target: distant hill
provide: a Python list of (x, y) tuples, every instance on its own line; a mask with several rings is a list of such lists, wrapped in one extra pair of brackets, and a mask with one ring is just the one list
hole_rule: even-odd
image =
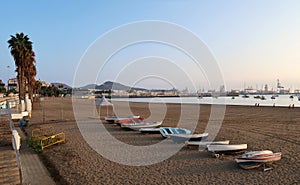
[(50, 83), (53, 85), (58, 88), (62, 86), (62, 88), (68, 88), (66, 89), (72, 88), (72, 87), (66, 84), (57, 82), (53, 82), (55, 83)]
[(134, 87), (132, 88), (128, 86), (124, 85), (120, 83), (108, 81), (100, 85), (94, 84), (89, 84), (85, 86), (81, 87), (81, 89), (89, 89), (106, 90), (110, 90), (108, 89), (115, 90), (126, 90), (124, 91), (129, 90), (146, 90), (148, 89), (140, 88), (136, 88)]

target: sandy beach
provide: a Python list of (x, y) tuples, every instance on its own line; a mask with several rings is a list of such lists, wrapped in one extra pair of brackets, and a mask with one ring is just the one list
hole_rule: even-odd
[[(41, 126), (53, 126), (56, 132), (63, 131), (66, 135), (66, 143), (53, 146), (46, 149), (40, 156), (57, 184), (300, 184), (299, 172), (300, 164), (300, 136), (300, 108), (293, 109), (272, 107), (227, 106), (224, 120), (221, 128), (215, 140), (230, 140), (231, 144), (248, 143), (248, 151), (268, 149), (277, 152), (282, 152), (282, 159), (272, 165), (275, 169), (264, 172), (260, 169), (246, 170), (240, 169), (234, 160), (234, 156), (225, 156), (219, 159), (215, 158), (207, 151), (200, 151), (196, 148), (183, 147), (177, 154), (162, 162), (146, 166), (128, 166), (113, 162), (103, 157), (92, 149), (84, 140), (77, 126), (74, 116), (71, 98), (46, 98), (44, 102), (34, 102), (30, 127), (25, 129), (30, 135), (32, 129)], [(161, 135), (151, 134), (141, 134), (136, 131), (127, 131), (115, 125), (104, 123), (108, 131), (119, 140), (132, 145), (150, 145), (162, 141)], [(166, 115), (163, 121), (163, 126), (176, 126), (180, 117), (181, 104), (167, 104), (166, 109)], [(211, 105), (189, 105), (186, 109), (200, 108), (200, 114), (195, 133), (203, 133), (210, 115)], [(147, 120), (151, 114), (148, 103), (130, 103), (130, 109), (134, 114), (143, 116)], [(119, 102), (114, 104), (119, 110), (125, 109), (125, 103)], [(102, 106), (101, 111), (102, 118), (106, 113), (106, 108)], [(183, 121), (190, 122), (189, 117), (183, 117)]]

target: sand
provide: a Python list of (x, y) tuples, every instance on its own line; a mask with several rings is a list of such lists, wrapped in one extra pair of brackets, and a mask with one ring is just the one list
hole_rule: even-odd
[[(299, 148), (300, 142), (300, 108), (293, 109), (270, 107), (227, 106), (224, 121), (215, 140), (229, 140), (233, 144), (248, 143), (248, 151), (255, 150), (269, 149), (275, 152), (282, 152), (282, 159), (272, 165), (274, 170), (264, 172), (260, 169), (246, 170), (240, 169), (234, 160), (234, 156), (225, 156), (219, 159), (214, 157), (207, 151), (200, 151), (196, 148), (183, 147), (177, 154), (162, 162), (146, 166), (129, 166), (113, 162), (103, 157), (92, 149), (84, 140), (77, 126), (74, 116), (71, 98), (46, 98), (44, 102), (37, 102), (32, 105), (34, 109), (30, 125), (26, 130), (29, 135), (33, 128), (41, 126), (53, 126), (56, 132), (63, 131), (66, 135), (66, 143), (53, 146), (46, 149), (40, 155), (57, 184), (300, 184), (300, 178), (299, 174), (300, 162)], [(103, 123), (109, 132), (119, 140), (132, 145), (148, 145), (160, 142), (163, 138), (159, 135), (140, 134), (136, 131), (126, 131), (115, 125)], [(211, 106), (207, 105), (189, 105), (187, 109), (192, 111), (200, 107), (200, 115), (195, 133), (203, 133), (209, 117)], [(177, 104), (167, 104), (166, 109), (166, 115), (163, 122), (163, 126), (176, 126), (180, 115), (181, 106)], [(156, 117), (152, 117), (147, 103), (130, 103), (130, 109), (134, 114), (138, 114), (152, 121)], [(115, 108), (124, 109), (124, 102), (115, 103)], [(106, 108), (101, 107), (101, 116), (106, 115)], [(183, 122), (190, 122), (189, 117), (184, 117)], [(151, 110), (155, 109), (155, 105), (151, 104)]]

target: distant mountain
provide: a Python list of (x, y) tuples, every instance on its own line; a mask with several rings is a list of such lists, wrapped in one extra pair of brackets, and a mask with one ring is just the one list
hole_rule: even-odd
[(89, 89), (106, 90), (110, 90), (108, 89), (115, 90), (125, 90), (123, 91), (130, 90), (146, 90), (148, 89), (140, 88), (136, 88), (134, 87), (132, 88), (128, 86), (124, 85), (120, 83), (108, 81), (100, 85), (94, 84), (89, 84), (85, 86), (81, 87), (81, 89)]
[(71, 88), (72, 88), (72, 87), (66, 84), (57, 82), (53, 82), (55, 83), (50, 83), (53, 85), (58, 88), (62, 87), (63, 88), (69, 88), (67, 89)]

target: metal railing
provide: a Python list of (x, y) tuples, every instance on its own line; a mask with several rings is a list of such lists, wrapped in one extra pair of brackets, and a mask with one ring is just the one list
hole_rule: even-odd
[(11, 115), (10, 102), (12, 102), (11, 100), (7, 100), (7, 104), (6, 105), (8, 117), (9, 118), (10, 128), (12, 135), (12, 139), (13, 145), (16, 147), (13, 147), (13, 148), (15, 152), (17, 164), (19, 172), (20, 182), (21, 185), (22, 185), (23, 181), (22, 169), (21, 164), (19, 150), (17, 148), (17, 143), (14, 136), (13, 135), (13, 130), (15, 130), (14, 124), (13, 124)]

